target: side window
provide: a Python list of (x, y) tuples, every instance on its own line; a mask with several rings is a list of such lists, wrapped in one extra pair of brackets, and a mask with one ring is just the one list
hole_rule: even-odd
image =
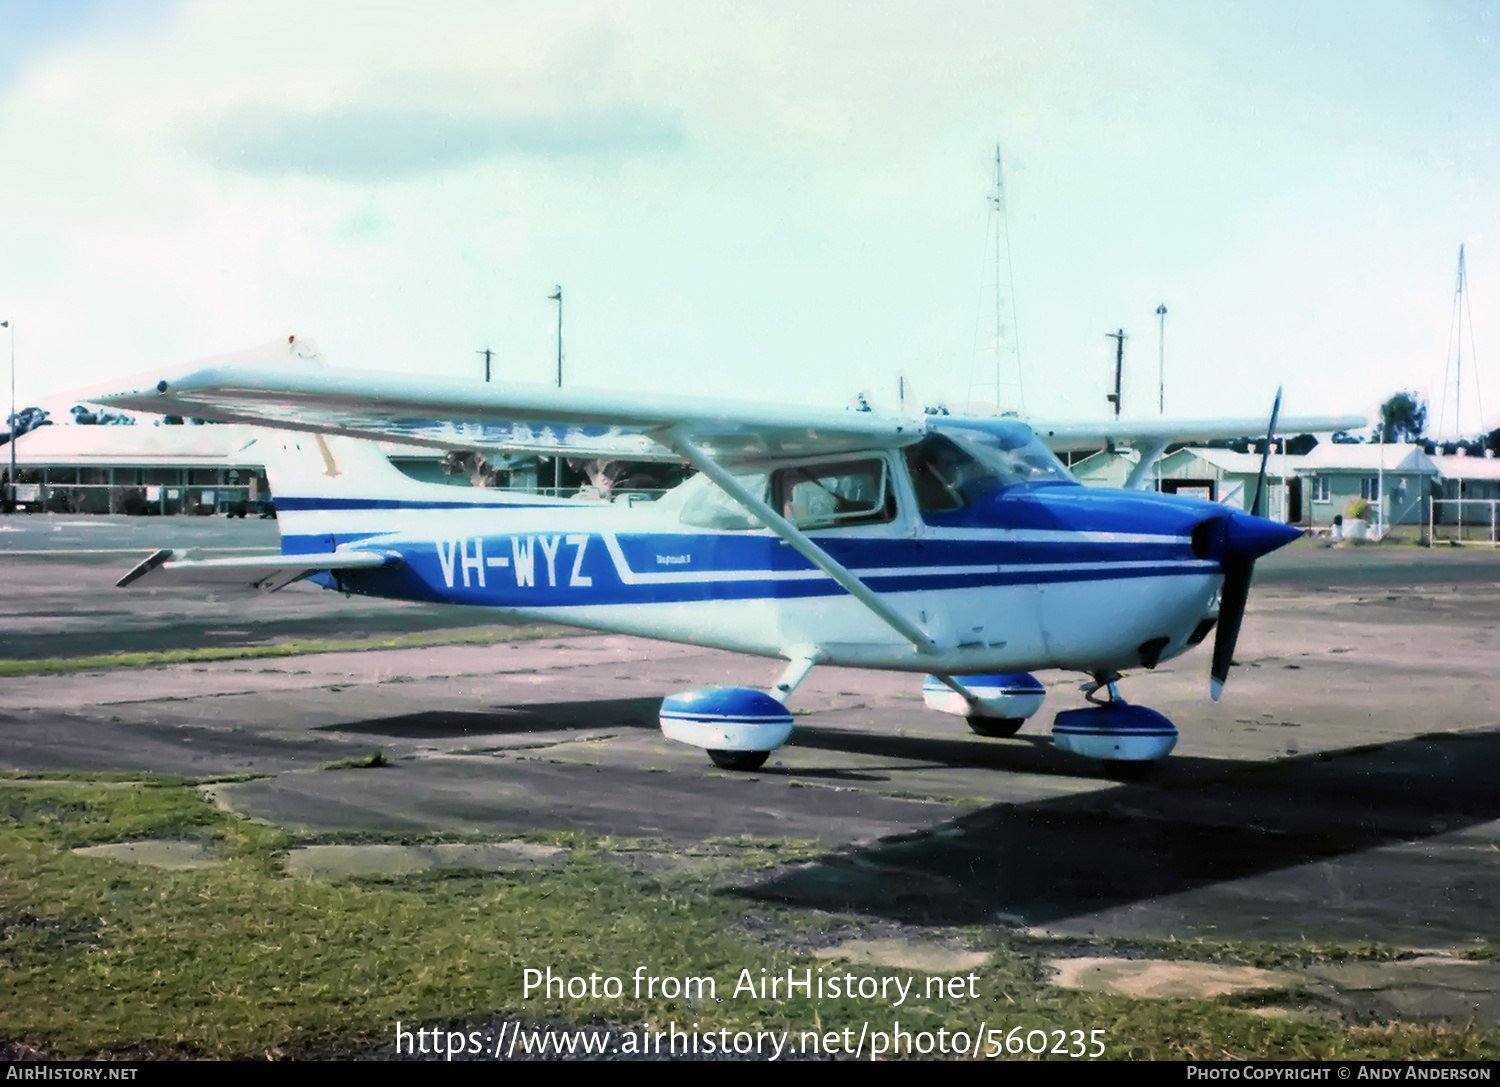
[(978, 473), (979, 467), (973, 457), (941, 435), (931, 435), (920, 443), (907, 449), (905, 455), (919, 509), (923, 513), (939, 513), (962, 508), (967, 502), (962, 490), (963, 484)]
[(885, 461), (880, 458), (791, 467), (778, 470), (772, 477), (772, 504), (780, 513), (799, 527), (805, 529), (889, 522), (896, 514), (894, 494), (887, 477)]
[[(736, 501), (703, 476), (698, 476), (683, 486), (691, 488), (679, 516), (683, 524), (720, 531), (740, 531), (761, 528), (761, 522)], [(737, 474), (736, 478), (750, 493), (765, 498), (767, 485), (767, 473)]]

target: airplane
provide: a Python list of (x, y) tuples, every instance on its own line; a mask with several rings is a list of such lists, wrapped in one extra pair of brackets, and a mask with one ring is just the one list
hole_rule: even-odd
[[(1174, 747), (1178, 729), (1163, 714), (1124, 700), (1116, 685), (1127, 670), (1153, 668), (1200, 645), (1217, 626), (1210, 671), (1215, 700), (1228, 677), (1256, 560), (1302, 533), (1261, 516), (1265, 459), (1251, 512), (1145, 490), (1151, 465), (1169, 443), (1259, 432), (1260, 421), (1029, 424), (1016, 418), (909, 415), (432, 378), (326, 367), (308, 343), (287, 342), (146, 376), (88, 399), (113, 407), (269, 428), (258, 432), (281, 533), (280, 554), (200, 560), (179, 549), (158, 550), (119, 580), (121, 588), (150, 579), (273, 592), (302, 579), (348, 594), (480, 606), (509, 617), (717, 648), (784, 660), (784, 671), (766, 690), (714, 686), (663, 699), (659, 724), (666, 737), (703, 749), (719, 768), (754, 771), (793, 733), (789, 699), (818, 664), (921, 673), (926, 706), (964, 718), (978, 736), (1011, 737), (1040, 709), (1046, 693), (1033, 672), (1058, 668), (1083, 673), (1088, 706), (1056, 714), (1053, 741), (1123, 779), (1141, 776)], [(654, 502), (629, 503), (417, 482), (394, 467), (375, 444), (381, 440), (462, 450), (678, 462), (698, 473)], [(1144, 455), (1123, 490), (1082, 487), (1048, 445), (1134, 443)], [(1339, 416), (1279, 420), (1279, 391), (1267, 435), (1352, 430), (1363, 418)]]

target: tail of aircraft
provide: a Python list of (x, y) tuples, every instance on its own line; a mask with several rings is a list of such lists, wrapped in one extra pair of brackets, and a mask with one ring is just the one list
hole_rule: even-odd
[(482, 488), (457, 487), (412, 479), (393, 465), (377, 443), (343, 436), (262, 430), (245, 453), (263, 461), (279, 524), (283, 554), (329, 553), (348, 543), (378, 535), (430, 530), (434, 521), (484, 508), (547, 504), (567, 500)]

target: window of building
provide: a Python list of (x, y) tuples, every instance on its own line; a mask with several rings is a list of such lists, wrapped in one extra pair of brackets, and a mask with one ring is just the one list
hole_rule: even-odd
[(1380, 476), (1362, 477), (1361, 484), (1361, 498), (1374, 503), (1380, 500)]
[(1317, 502), (1329, 502), (1331, 497), (1329, 476), (1314, 476), (1311, 481), (1311, 500)]

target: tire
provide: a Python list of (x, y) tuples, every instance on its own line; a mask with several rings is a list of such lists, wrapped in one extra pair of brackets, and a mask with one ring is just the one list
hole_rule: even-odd
[(747, 772), (759, 769), (768, 759), (770, 751), (738, 751), (708, 750), (708, 754), (715, 765), (725, 770)]
[(1155, 761), (1143, 760), (1134, 761), (1116, 760), (1104, 760), (1103, 764), (1105, 776), (1115, 781), (1142, 781), (1150, 775), (1155, 765)]
[(1018, 733), (1025, 723), (1025, 718), (997, 718), (978, 716), (968, 716), (966, 720), (971, 731), (978, 735), (991, 738), (1004, 738), (1013, 736)]

